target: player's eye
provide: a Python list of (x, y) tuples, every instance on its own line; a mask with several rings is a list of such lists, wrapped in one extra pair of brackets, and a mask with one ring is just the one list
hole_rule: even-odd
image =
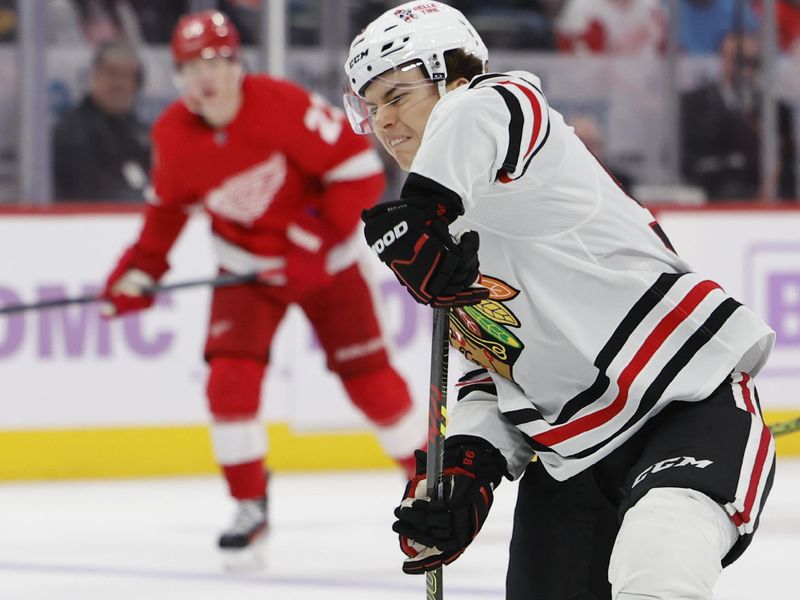
[(368, 116), (372, 119), (376, 117), (377, 113), (380, 108), (384, 108), (396, 104), (400, 104), (403, 99), (408, 95), (403, 93), (392, 98), (385, 103), (381, 105), (368, 105), (367, 108), (368, 112)]

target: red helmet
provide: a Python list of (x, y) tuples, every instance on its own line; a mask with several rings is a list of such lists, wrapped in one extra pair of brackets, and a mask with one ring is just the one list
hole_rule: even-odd
[(214, 10), (207, 10), (202, 12), (185, 15), (181, 17), (173, 33), (171, 45), (174, 60), (177, 66), (196, 58), (212, 58), (218, 56), (226, 58), (236, 58), (239, 52), (240, 40), (238, 31), (229, 18), (221, 12)]

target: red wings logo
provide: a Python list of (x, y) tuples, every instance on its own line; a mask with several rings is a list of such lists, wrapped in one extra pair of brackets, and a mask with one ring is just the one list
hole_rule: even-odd
[(285, 180), (287, 171), (286, 160), (282, 154), (276, 153), (267, 160), (229, 178), (216, 188), (210, 191), (206, 197), (205, 204), (210, 211), (235, 222), (249, 226), (264, 214)]

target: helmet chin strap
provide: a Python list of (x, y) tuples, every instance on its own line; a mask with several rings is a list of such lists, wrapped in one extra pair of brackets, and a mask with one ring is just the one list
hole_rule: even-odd
[(446, 83), (444, 79), (437, 81), (437, 87), (440, 99), (444, 97), (446, 95), (447, 91), (446, 87)]

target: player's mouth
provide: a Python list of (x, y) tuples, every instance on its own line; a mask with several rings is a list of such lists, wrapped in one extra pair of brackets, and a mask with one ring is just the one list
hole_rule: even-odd
[(394, 148), (401, 144), (410, 139), (410, 137), (404, 137), (406, 136), (402, 137), (392, 138), (388, 140), (388, 146), (393, 149)]

